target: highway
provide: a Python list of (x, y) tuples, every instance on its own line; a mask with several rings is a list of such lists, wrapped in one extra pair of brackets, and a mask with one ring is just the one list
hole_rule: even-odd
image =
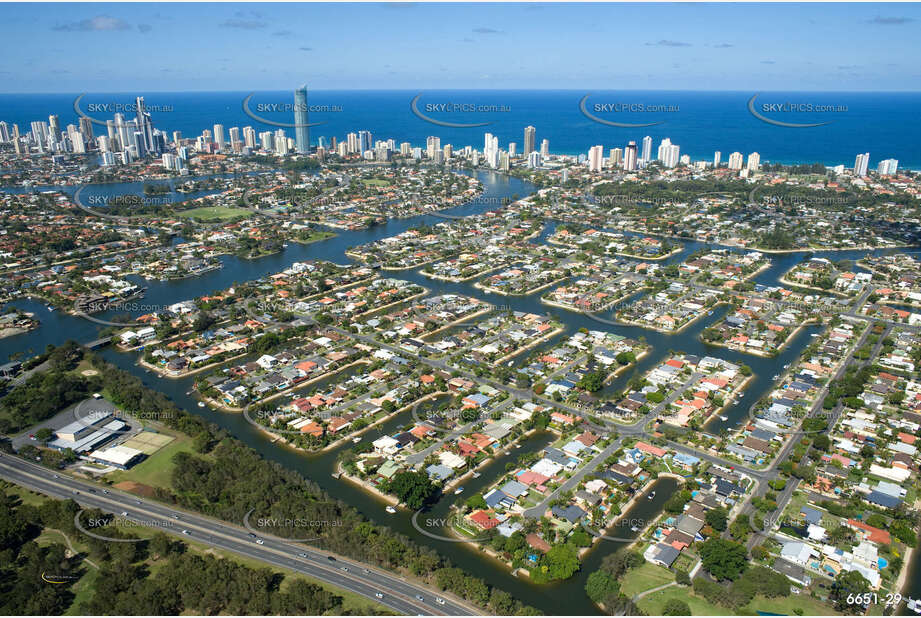
[[(26, 461), (18, 457), (3, 454), (0, 458), (0, 476), (23, 487), (60, 499), (72, 499), (85, 508), (95, 508), (143, 522), (150, 527), (150, 536), (157, 530), (265, 562), (269, 565), (292, 570), (360, 595), (404, 615), (478, 615), (483, 611), (442, 593), (438, 593), (388, 572), (337, 556), (329, 560), (330, 553), (295, 544), (269, 535), (262, 535), (263, 544), (258, 544), (244, 528), (178, 509), (129, 494), (72, 478)], [(145, 537), (145, 527), (132, 526), (131, 530), (139, 537)], [(376, 598), (376, 593), (382, 593), (384, 598)]]

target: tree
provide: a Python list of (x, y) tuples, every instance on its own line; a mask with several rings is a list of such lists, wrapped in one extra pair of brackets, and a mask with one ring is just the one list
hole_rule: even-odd
[(547, 574), (551, 580), (564, 580), (569, 578), (579, 569), (580, 565), (576, 549), (572, 546), (568, 544), (561, 544), (553, 547), (545, 554), (541, 564), (547, 567)]
[(852, 598), (850, 603), (847, 597), (851, 595), (855, 596), (870, 592), (870, 583), (857, 570), (852, 571), (841, 571), (836, 577), (831, 587), (831, 597), (835, 602), (835, 607), (839, 612), (852, 614), (863, 613), (865, 608), (859, 603), (855, 603)]
[(718, 579), (724, 579), (735, 580), (742, 574), (747, 566), (747, 552), (744, 545), (725, 539), (714, 537), (703, 543), (700, 547), (699, 551), (704, 568), (714, 577)]
[(723, 507), (717, 507), (707, 511), (705, 517), (706, 523), (714, 529), (718, 531), (722, 531), (726, 529), (728, 520), (728, 511)]
[(689, 606), (684, 600), (672, 598), (668, 600), (663, 607), (663, 615), (668, 616), (682, 616), (691, 615), (691, 611)]
[(395, 494), (400, 501), (406, 504), (409, 508), (418, 509), (432, 499), (438, 490), (424, 471), (403, 471), (397, 473), (386, 485), (385, 491)]
[(589, 575), (586, 581), (585, 588), (586, 593), (593, 602), (598, 603), (602, 603), (609, 594), (616, 594), (619, 590), (619, 586), (617, 580), (611, 577), (608, 573), (603, 570), (596, 570)]

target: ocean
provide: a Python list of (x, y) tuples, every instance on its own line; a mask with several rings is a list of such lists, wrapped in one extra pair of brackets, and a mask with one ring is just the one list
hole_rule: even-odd
[[(469, 144), (482, 152), (485, 132), (497, 136), (503, 150), (514, 140), (520, 153), (524, 147), (523, 128), (528, 125), (536, 127), (536, 148), (548, 138), (551, 154), (579, 154), (600, 143), (606, 152), (634, 140), (640, 149), (645, 135), (653, 137), (653, 158), (660, 141), (667, 137), (694, 160), (711, 158), (718, 149), (724, 163), (732, 151), (760, 153), (762, 162), (843, 164), (851, 168), (858, 153), (869, 152), (871, 170), (883, 159), (897, 158), (900, 168), (921, 169), (921, 132), (917, 116), (921, 108), (921, 93), (773, 92), (759, 94), (752, 107), (769, 122), (758, 118), (748, 108), (753, 92), (628, 91), (542, 91), (504, 90), (358, 91), (309, 91), (310, 123), (323, 123), (310, 128), (312, 144), (320, 137), (341, 139), (350, 131), (368, 130), (374, 139), (392, 139), (425, 148), (427, 136), (437, 136), (456, 149)], [(156, 128), (193, 138), (216, 123), (224, 124), (226, 138), (231, 127), (251, 125), (258, 132), (280, 128), (272, 123), (293, 124), (293, 91), (261, 92), (217, 92), (87, 93), (79, 103), (84, 113), (99, 120), (111, 119), (118, 105), (130, 119), (135, 96), (143, 94)], [(0, 120), (19, 124), (21, 133), (29, 130), (31, 120), (46, 120), (50, 114), (59, 114), (62, 128), (78, 122), (74, 102), (80, 93), (59, 94), (0, 94)], [(419, 113), (440, 122), (486, 125), (473, 127), (444, 126), (428, 122), (415, 114), (410, 104), (416, 99)], [(248, 108), (263, 120), (257, 120), (243, 112), (243, 100), (252, 93)], [(779, 126), (768, 121), (796, 124), (828, 123), (804, 128)], [(638, 124), (658, 123), (647, 127), (614, 127), (606, 122)], [(579, 106), (585, 95), (584, 111), (603, 122), (591, 119)], [(295, 129), (286, 126), (285, 133), (293, 138)], [(97, 135), (104, 131), (103, 126), (93, 125)]]

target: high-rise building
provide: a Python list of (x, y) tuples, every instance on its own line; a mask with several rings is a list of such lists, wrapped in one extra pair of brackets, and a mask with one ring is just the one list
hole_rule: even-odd
[(371, 150), (372, 146), (372, 134), (368, 131), (358, 131), (358, 144), (359, 152), (363, 155), (366, 151)]
[(896, 175), (898, 167), (898, 160), (894, 159), (884, 159), (878, 164), (877, 173), (881, 175)]
[(540, 151), (543, 158), (549, 157), (549, 139), (543, 139), (541, 143), (541, 147)]
[(221, 124), (214, 124), (213, 129), (213, 133), (214, 141), (217, 145), (218, 150), (224, 150), (225, 146), (224, 126)]
[(714, 152), (713, 165), (714, 168), (719, 168), (721, 161), (721, 151), (718, 151), (718, 150)]
[(435, 155), (435, 152), (441, 149), (440, 138), (436, 136), (429, 136), (426, 140), (426, 156), (430, 159), (434, 159)]
[(651, 155), (653, 143), (653, 139), (649, 136), (645, 136), (642, 141), (642, 153), (641, 158), (648, 163), (651, 159)]
[(59, 117), (58, 115), (53, 114), (49, 116), (50, 137), (52, 142), (54, 143), (58, 142), (61, 138), (61, 129)]
[(411, 153), (411, 146), (410, 142), (402, 142), (400, 145), (400, 154), (403, 156), (409, 156)]
[(728, 168), (731, 170), (741, 170), (743, 166), (743, 155), (737, 151), (730, 154), (728, 161)]
[(542, 163), (542, 157), (539, 152), (533, 151), (528, 155), (528, 168), (537, 168), (541, 167)]
[(589, 168), (591, 172), (600, 172), (602, 168), (603, 156), (603, 145), (596, 145), (591, 147), (588, 154)]
[(0, 142), (4, 143), (10, 141), (10, 134), (8, 124), (4, 121), (0, 121)]
[(609, 153), (608, 162), (608, 167), (612, 169), (622, 164), (623, 160), (623, 149), (619, 148), (612, 148)]
[(748, 155), (747, 166), (748, 171), (753, 172), (759, 170), (760, 166), (760, 156), (758, 152), (753, 152)]
[(637, 146), (635, 141), (630, 141), (626, 147), (624, 152), (623, 167), (624, 171), (635, 171), (637, 168)]
[(150, 114), (147, 112), (144, 98), (140, 96), (136, 98), (136, 130), (140, 132), (142, 136), (142, 141), (146, 151), (152, 151), (156, 148), (153, 138), (153, 125)]
[(92, 122), (90, 118), (86, 117), (79, 117), (79, 130), (87, 142), (90, 143), (94, 138), (94, 132), (92, 126)]
[(524, 149), (523, 153), (526, 157), (535, 150), (536, 136), (536, 128), (529, 125), (524, 130)]
[(862, 154), (858, 154), (855, 161), (854, 170), (854, 175), (859, 177), (863, 177), (867, 175), (867, 171), (869, 162), (869, 153), (864, 153)]
[(289, 153), (288, 142), (284, 129), (277, 129), (274, 134), (274, 144), (275, 154), (281, 156), (287, 155)]
[(509, 142), (508, 154), (509, 158), (515, 158), (517, 155), (517, 143), (513, 142)]
[(673, 168), (679, 163), (680, 150), (679, 146), (671, 143), (669, 137), (662, 140), (658, 150), (657, 160), (666, 168)]
[(295, 130), (296, 152), (299, 154), (309, 154), (310, 146), (310, 141), (308, 121), (307, 90), (306, 83), (294, 91), (294, 114)]
[(245, 146), (252, 149), (256, 148), (256, 133), (252, 126), (247, 126), (243, 128), (243, 138)]

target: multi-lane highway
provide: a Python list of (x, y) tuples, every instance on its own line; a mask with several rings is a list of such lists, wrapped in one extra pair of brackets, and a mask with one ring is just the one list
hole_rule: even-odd
[(400, 577), (341, 557), (266, 535), (260, 536), (261, 545), (244, 528), (192, 513), (73, 478), (36, 465), (17, 457), (5, 454), (0, 457), (0, 477), (32, 490), (60, 499), (71, 498), (84, 507), (95, 508), (138, 522), (144, 522), (144, 526), (132, 526), (131, 531), (139, 537), (152, 536), (155, 531), (161, 531), (258, 560), (274, 566), (299, 572), (332, 585), (357, 593), (404, 615), (477, 615), (482, 611), (463, 602)]

